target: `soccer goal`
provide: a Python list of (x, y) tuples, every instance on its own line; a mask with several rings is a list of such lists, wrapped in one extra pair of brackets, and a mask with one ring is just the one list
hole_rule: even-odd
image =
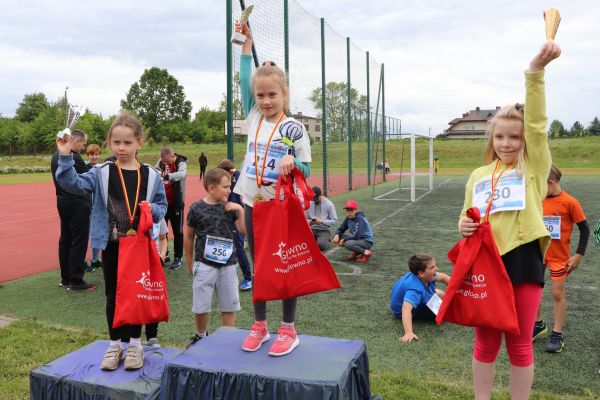
[[(400, 157), (400, 168), (398, 172), (393, 172), (390, 168), (387, 160), (390, 153), (384, 155), (381, 150), (380, 141), (377, 141), (375, 148), (375, 157), (374, 182), (382, 182), (374, 185), (372, 199), (380, 201), (407, 201), (414, 202), (433, 190), (433, 176), (434, 172), (433, 157), (433, 137), (413, 132), (404, 134), (394, 134), (395, 138), (401, 142), (399, 154), (395, 152), (391, 153), (394, 157)], [(379, 193), (383, 189), (384, 193)]]

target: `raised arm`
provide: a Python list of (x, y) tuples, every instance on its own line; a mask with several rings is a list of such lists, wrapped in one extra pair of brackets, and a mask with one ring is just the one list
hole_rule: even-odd
[(242, 46), (242, 52), (240, 60), (240, 70), (239, 74), (240, 84), (240, 89), (244, 116), (247, 117), (251, 109), (254, 107), (255, 103), (254, 97), (252, 91), (251, 79), (252, 63), (252, 50), (253, 38), (252, 33), (247, 24), (240, 26), (239, 22), (236, 21), (235, 29), (246, 36), (246, 40)]

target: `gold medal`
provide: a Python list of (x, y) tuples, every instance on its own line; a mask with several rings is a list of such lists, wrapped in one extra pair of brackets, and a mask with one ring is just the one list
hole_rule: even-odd
[(260, 193), (257, 193), (253, 198), (253, 202), (256, 203), (260, 202), (265, 201), (264, 195), (263, 197)]
[(136, 231), (133, 229), (129, 229), (126, 233), (127, 236), (136, 236)]

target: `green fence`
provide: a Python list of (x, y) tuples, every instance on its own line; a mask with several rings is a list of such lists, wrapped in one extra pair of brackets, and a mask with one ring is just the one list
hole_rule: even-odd
[[(254, 55), (256, 64), (271, 60), (284, 67), (288, 78), (290, 94), (290, 114), (306, 126), (310, 136), (314, 138), (312, 146), (314, 162), (316, 154), (322, 158), (322, 170), (311, 169), (313, 175), (322, 175), (323, 192), (327, 194), (331, 185), (340, 185), (340, 175), (347, 175), (344, 189), (355, 189), (373, 183), (376, 178), (376, 163), (385, 160), (385, 138), (400, 134), (400, 121), (385, 115), (385, 84), (383, 64), (378, 63), (369, 53), (355, 45), (351, 39), (336, 32), (325, 19), (314, 16), (307, 11), (296, 1), (280, 0), (253, 0), (254, 7), (249, 23), (254, 39)], [(228, 146), (228, 156), (240, 164), (244, 156), (242, 146), (233, 146), (245, 132), (241, 121), (244, 117), (239, 106), (240, 99), (238, 77), (241, 46), (233, 45), (229, 41), (234, 23), (245, 5), (243, 0), (227, 0), (228, 52), (228, 119), (227, 124)], [(347, 144), (347, 151), (343, 158), (338, 154), (331, 156), (327, 145), (332, 142), (343, 142)], [(355, 142), (366, 142), (367, 146), (359, 145), (360, 151), (367, 154), (357, 154)], [(378, 181), (385, 180), (385, 174), (380, 173)]]

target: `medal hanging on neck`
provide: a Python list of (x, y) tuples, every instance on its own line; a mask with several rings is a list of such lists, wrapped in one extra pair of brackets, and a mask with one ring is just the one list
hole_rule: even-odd
[[(269, 147), (273, 136), (282, 119), (285, 114), (281, 112), (269, 136), (266, 147), (264, 153), (262, 165), (259, 175), (259, 159), (257, 146), (258, 136), (265, 116), (262, 116), (255, 134), (254, 148), (255, 158), (255, 174), (257, 186), (260, 192), (262, 184), (262, 179), (264, 175), (264, 171)], [(253, 203), (264, 201), (265, 199), (263, 195), (262, 196), (259, 191), (253, 198)]]
[(132, 213), (131, 209), (130, 204), (126, 188), (124, 179), (121, 168), (118, 161), (114, 164), (116, 164), (120, 179), (121, 184), (123, 191), (125, 202), (126, 207), (130, 223), (130, 229), (126, 233), (127, 236), (136, 236), (136, 232), (133, 228), (133, 224), (138, 205), (141, 183), (141, 175), (139, 162), (136, 161), (137, 179), (137, 185), (135, 201)]

